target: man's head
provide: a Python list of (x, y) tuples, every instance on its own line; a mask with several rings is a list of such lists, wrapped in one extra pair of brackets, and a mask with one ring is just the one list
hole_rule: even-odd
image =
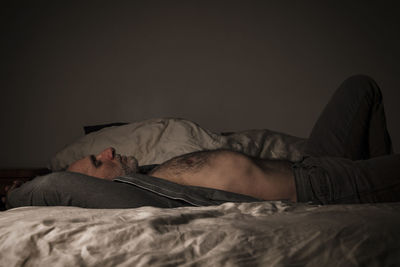
[(138, 168), (138, 163), (135, 157), (129, 156), (129, 157), (116, 154), (115, 148), (109, 147), (97, 155), (91, 155), (81, 159), (71, 164), (67, 169), (67, 171), (82, 173), (91, 176), (99, 178), (111, 180), (119, 176), (129, 175), (137, 172)]

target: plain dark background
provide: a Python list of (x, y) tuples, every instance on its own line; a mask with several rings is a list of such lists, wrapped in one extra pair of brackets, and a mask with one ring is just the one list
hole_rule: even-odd
[(337, 86), (348, 76), (361, 73), (372, 76), (382, 88), (390, 130), (396, 151), (400, 150), (399, 102), (400, 98), (400, 10), (397, 1), (164, 1), (111, 1), (103, 5), (98, 0), (94, 6), (77, 2), (56, 2), (41, 6), (1, 7), (1, 71), (0, 75), (1, 101), (0, 130), (1, 150), (0, 167), (42, 167), (62, 147), (83, 135), (82, 126), (120, 121), (129, 122), (158, 117), (179, 117), (192, 120), (213, 131), (235, 131), (253, 128), (267, 128), (302, 137), (307, 137), (317, 117)]

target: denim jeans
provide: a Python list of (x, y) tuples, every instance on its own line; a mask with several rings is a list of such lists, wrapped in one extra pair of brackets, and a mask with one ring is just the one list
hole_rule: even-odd
[(298, 202), (312, 202), (322, 204), (379, 202), (400, 201), (400, 155), (392, 155), (392, 146), (390, 137), (386, 127), (386, 122), (381, 92), (377, 84), (370, 77), (358, 75), (345, 80), (336, 91), (316, 123), (307, 142), (303, 160), (294, 164), (294, 171)]

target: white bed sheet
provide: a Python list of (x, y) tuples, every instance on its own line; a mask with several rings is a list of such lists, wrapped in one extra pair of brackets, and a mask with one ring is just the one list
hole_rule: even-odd
[(105, 210), (85, 209), (74, 207), (23, 207), (0, 213), (0, 266), (181, 266), (391, 266), (400, 264), (400, 203), (347, 205), (316, 206), (304, 204), (291, 204), (280, 202), (262, 202), (260, 203), (226, 203), (219, 206), (164, 209), (145, 207), (134, 209), (115, 209)]

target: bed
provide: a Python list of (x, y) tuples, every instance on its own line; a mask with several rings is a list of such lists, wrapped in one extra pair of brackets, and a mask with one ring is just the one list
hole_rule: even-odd
[[(396, 266), (400, 264), (400, 203), (361, 204), (320, 206), (307, 203), (290, 203), (282, 201), (265, 201), (261, 202), (227, 202), (222, 204), (203, 207), (184, 207), (169, 209), (142, 207), (134, 209), (87, 209), (76, 207), (22, 207), (0, 212), (0, 266), (202, 266)], [(133, 150), (141, 165), (160, 163), (177, 155), (203, 149), (228, 148), (258, 157), (295, 160), (300, 159), (305, 140), (300, 138), (268, 130), (254, 130), (232, 133), (219, 134), (211, 132), (190, 121), (173, 118), (163, 118), (104, 128), (86, 135), (59, 151), (50, 162), (49, 167), (54, 171), (61, 170), (71, 162), (88, 154), (97, 153), (108, 146), (114, 146), (121, 154), (132, 154)]]

